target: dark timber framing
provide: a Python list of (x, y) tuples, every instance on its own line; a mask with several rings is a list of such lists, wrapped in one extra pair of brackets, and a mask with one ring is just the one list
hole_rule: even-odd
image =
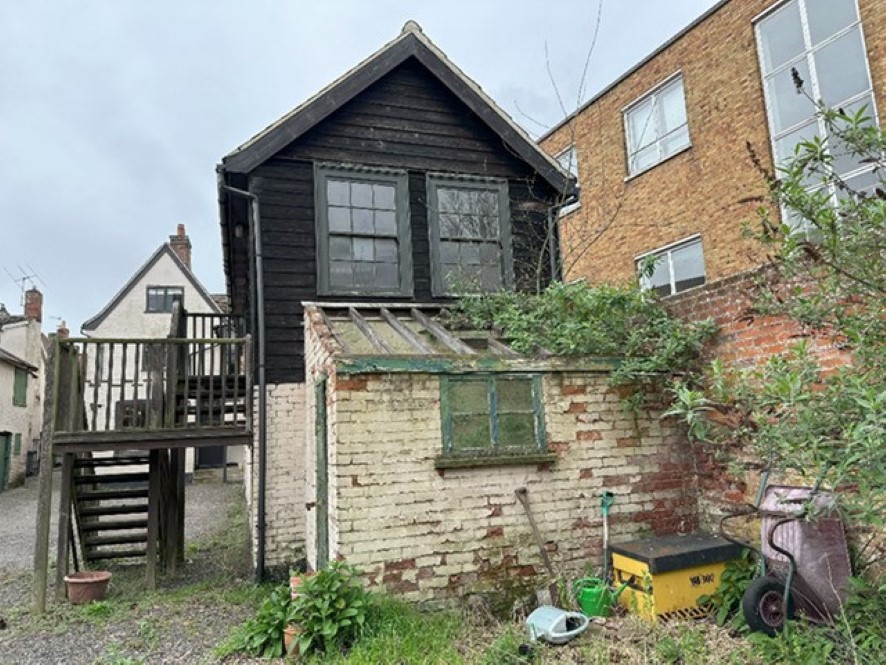
[[(247, 329), (256, 334), (260, 306), (264, 317), (266, 376), (268, 384), (305, 382), (303, 302), (313, 300), (452, 302), (441, 286), (439, 255), (435, 257), (429, 187), (443, 178), (458, 186), (501, 187), (502, 215), (511, 222), (502, 226), (502, 287), (526, 290), (543, 289), (551, 279), (551, 255), (558, 245), (557, 228), (550, 225), (552, 207), (574, 191), (574, 178), (534, 144), (531, 138), (429, 40), (412, 21), (398, 37), (297, 108), (224, 157), (218, 168), (219, 202), (225, 274), (233, 312), (247, 317)], [(321, 182), (331, 174), (364, 180), (397, 178), (400, 289), (395, 291), (391, 277), (383, 291), (360, 270), (351, 289), (344, 272), (339, 288), (330, 288), (326, 189)], [(230, 193), (230, 187), (247, 192), (261, 203), (259, 220), (252, 219), (247, 201)], [(252, 246), (255, 228), (261, 233), (263, 270), (259, 276)], [(344, 243), (337, 240), (335, 254), (345, 261)], [(263, 305), (257, 303), (259, 277), (263, 285)]]

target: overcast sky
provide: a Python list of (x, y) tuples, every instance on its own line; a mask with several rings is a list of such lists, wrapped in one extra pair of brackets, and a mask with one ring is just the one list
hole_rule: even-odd
[(62, 317), (75, 334), (84, 320), (97, 313), (180, 223), (185, 223), (194, 247), (194, 271), (210, 292), (224, 291), (214, 169), (221, 157), (397, 35), (406, 19), (416, 19), (440, 48), (534, 136), (563, 118), (546, 66), (546, 58), (568, 108), (576, 107), (582, 69), (603, 5), (583, 98), (594, 94), (714, 4), (716, 0), (433, 0), (150, 0), (2, 0), (0, 9), (0, 299), (12, 313), (20, 312), (20, 289), (13, 279), (36, 273), (35, 284), (45, 292), (44, 329), (53, 331)]

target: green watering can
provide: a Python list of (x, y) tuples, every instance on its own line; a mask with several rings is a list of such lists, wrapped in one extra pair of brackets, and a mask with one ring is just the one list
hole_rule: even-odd
[(607, 617), (611, 615), (611, 607), (630, 582), (625, 582), (615, 591), (604, 580), (593, 577), (577, 579), (573, 584), (573, 593), (583, 613), (587, 616), (594, 616)]

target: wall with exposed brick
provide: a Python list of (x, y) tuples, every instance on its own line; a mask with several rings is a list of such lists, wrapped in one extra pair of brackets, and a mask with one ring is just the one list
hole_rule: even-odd
[[(573, 142), (577, 145), (581, 207), (561, 219), (563, 260), (569, 277), (583, 277), (595, 282), (624, 282), (636, 280), (635, 256), (696, 234), (701, 234), (709, 282), (758, 266), (763, 258), (756, 244), (742, 237), (742, 222), (756, 220), (756, 208), (767, 193), (766, 183), (754, 165), (746, 146), (751, 145), (765, 167), (771, 170), (773, 163), (753, 23), (754, 17), (777, 3), (772, 0), (731, 0), (621, 80), (541, 141), (542, 148), (555, 155)], [(628, 178), (623, 109), (679, 70), (683, 76), (691, 147), (639, 175)], [(860, 0), (859, 4), (873, 83), (881, 118), (886, 107), (886, 4), (880, 0)]]
[[(266, 489), (266, 506), (265, 563), (268, 569), (284, 571), (304, 557), (305, 503), (305, 383), (271, 384), (267, 386)], [(257, 525), (258, 471), (258, 428), (256, 427), (253, 444), (246, 454), (245, 489), (249, 508), (254, 560), (257, 550), (258, 536)], [(255, 404), (258, 405), (258, 391), (256, 387)]]
[(605, 489), (617, 494), (611, 517), (612, 541), (622, 541), (645, 534), (690, 531), (696, 526), (696, 506), (690, 478), (691, 462), (683, 435), (673, 423), (661, 419), (661, 400), (652, 397), (636, 419), (626, 414), (619, 395), (609, 387), (606, 373), (551, 373), (544, 375), (543, 386), (547, 444), (558, 457), (552, 464), (435, 470), (434, 459), (442, 453), (439, 376), (424, 374), (331, 375), (328, 396), (330, 523), (330, 556), (342, 556), (365, 571), (370, 585), (420, 601), (442, 603), (475, 592), (519, 588), (545, 572), (525, 514), (514, 492), (517, 487), (526, 487), (534, 515), (556, 568), (580, 574), (587, 562), (600, 565), (602, 537), (600, 495)]

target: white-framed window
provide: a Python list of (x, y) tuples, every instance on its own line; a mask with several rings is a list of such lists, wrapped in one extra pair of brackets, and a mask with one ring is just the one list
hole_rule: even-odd
[[(562, 168), (571, 174), (575, 178), (577, 185), (579, 182), (578, 153), (575, 144), (571, 144), (555, 156), (555, 158)], [(563, 206), (560, 210), (560, 215), (565, 215), (580, 207), (580, 199)]]
[[(756, 21), (756, 34), (775, 166), (784, 165), (794, 154), (798, 144), (818, 136), (827, 140), (834, 172), (854, 189), (864, 189), (871, 180), (870, 166), (861, 163), (840, 146), (829, 140), (824, 122), (816, 116), (816, 100), (831, 108), (841, 108), (852, 114), (866, 106), (867, 114), (876, 123), (876, 109), (857, 0), (790, 0), (769, 11)], [(799, 93), (794, 80), (794, 70), (802, 81), (806, 94)], [(802, 222), (787, 222), (802, 229)], [(818, 183), (809, 182), (812, 188)]]
[(690, 143), (682, 73), (677, 73), (631, 104), (624, 111), (627, 151), (628, 175), (633, 176), (649, 169), (673, 155), (689, 147)]
[(640, 279), (641, 286), (645, 289), (651, 289), (663, 296), (674, 294), (704, 284), (706, 280), (702, 242), (698, 235), (638, 256), (635, 260)]

